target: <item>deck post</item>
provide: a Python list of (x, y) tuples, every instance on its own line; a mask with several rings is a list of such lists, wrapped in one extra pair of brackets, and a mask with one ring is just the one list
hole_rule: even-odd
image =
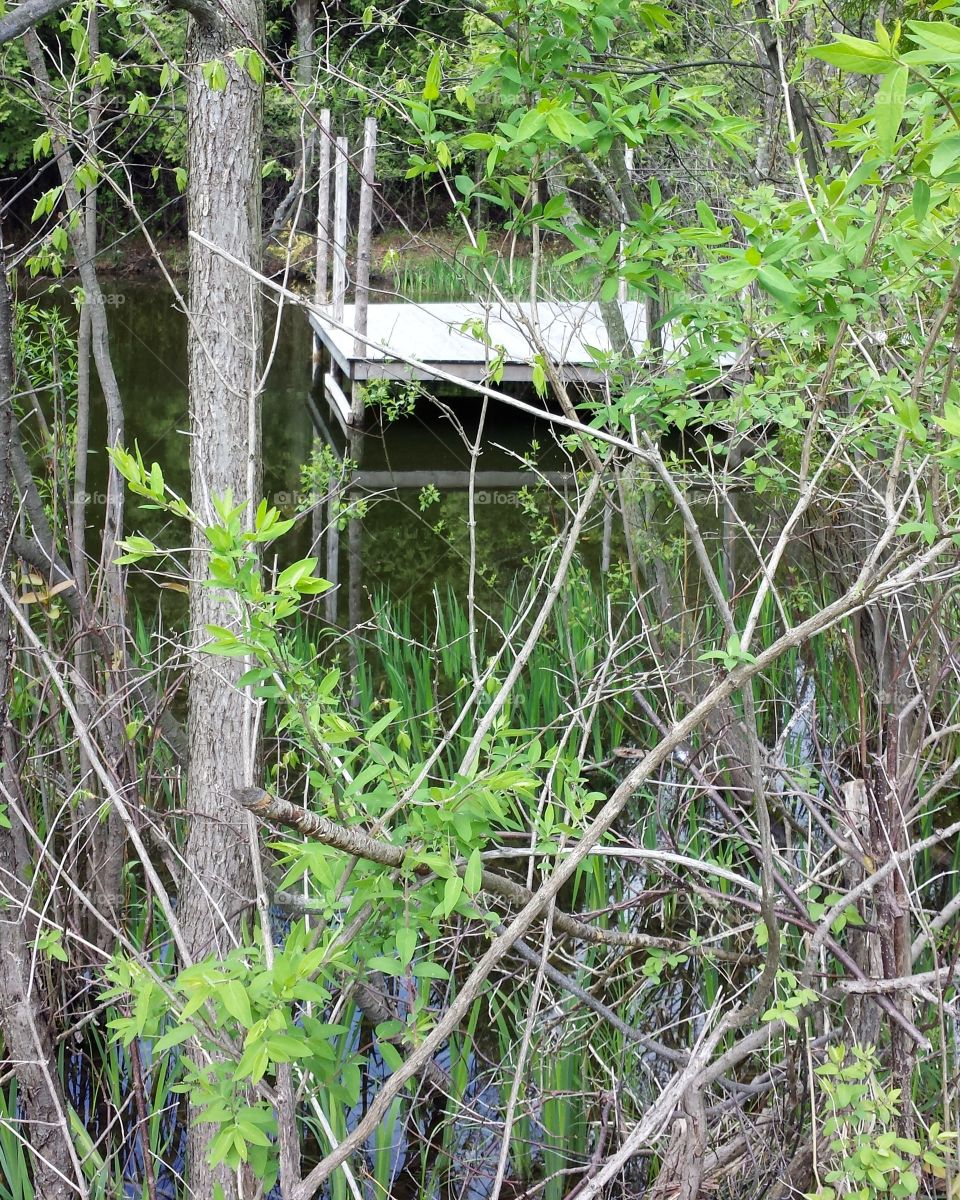
[(357, 235), (355, 329), (354, 356), (367, 358), (364, 337), (367, 331), (372, 244), (373, 203), (376, 164), (377, 118), (367, 117), (364, 124), (364, 141), (362, 161)]
[[(632, 183), (632, 177), (634, 165), (634, 148), (627, 148), (624, 152), (624, 157), (627, 177)], [(626, 264), (624, 236), (625, 230), (625, 223), (621, 222), (621, 233), (619, 249), (619, 265), (622, 272)], [(621, 276), (618, 289), (618, 299), (622, 305), (628, 298), (628, 288), (626, 280)]]
[(336, 322), (343, 323), (347, 273), (347, 198), (348, 176), (348, 143), (346, 137), (336, 138), (334, 211), (333, 228), (333, 270), (332, 315)]
[(331, 142), (331, 119), (330, 110), (325, 108), (320, 113), (320, 148), (318, 176), (317, 227), (314, 301), (318, 307), (327, 303), (327, 296), (330, 249), (330, 224)]
[[(364, 339), (368, 326), (369, 282), (370, 277), (372, 242), (373, 202), (376, 164), (377, 122), (375, 118), (369, 117), (365, 119), (357, 235), (356, 284), (354, 315), (354, 357), (367, 358), (367, 347)], [(365, 419), (363, 388), (354, 382), (351, 391), (351, 422), (359, 426)]]

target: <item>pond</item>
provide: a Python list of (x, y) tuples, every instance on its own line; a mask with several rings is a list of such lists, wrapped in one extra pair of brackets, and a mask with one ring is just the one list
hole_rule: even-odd
[[(292, 558), (313, 552), (340, 587), (326, 614), (340, 625), (370, 616), (379, 597), (429, 608), (434, 588), (465, 594), (469, 577), (470, 546), (467, 480), (483, 402), (470, 395), (418, 402), (414, 413), (393, 419), (376, 410), (364, 430), (347, 435), (334, 420), (314, 379), (312, 335), (302, 310), (269, 302), (264, 315), (268, 342), (279, 319), (278, 342), (262, 397), (264, 495), (288, 516), (310, 503), (300, 474), (318, 437), (336, 456), (358, 463), (364, 488), (351, 491), (350, 500), (364, 499), (360, 510), (341, 497), (332, 521), (329, 503), (303, 518), (285, 541), (283, 553)], [(527, 568), (537, 540), (563, 525), (561, 497), (574, 466), (555, 438), (552, 425), (491, 403), (484, 425), (482, 452), (478, 459), (474, 510), (478, 601), (501, 599)], [(189, 493), (186, 320), (164, 283), (119, 281), (104, 284), (110, 301), (111, 348), (125, 407), (127, 445), (138, 446), (145, 462), (159, 461), (172, 488)], [(95, 496), (105, 476), (105, 417), (99, 405), (92, 417), (90, 479)], [(154, 516), (129, 504), (127, 526), (151, 534)], [(530, 465), (549, 476), (550, 486), (539, 485)], [(588, 537), (585, 553), (599, 557), (599, 547)], [(149, 606), (149, 597), (137, 586), (137, 599)], [(359, 522), (346, 519), (357, 510), (364, 514)], [(163, 603), (177, 603), (173, 593)]]

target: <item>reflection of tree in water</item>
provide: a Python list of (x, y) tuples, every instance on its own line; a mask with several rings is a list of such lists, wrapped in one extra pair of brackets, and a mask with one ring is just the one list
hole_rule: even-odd
[[(432, 591), (438, 584), (448, 586), (460, 597), (467, 595), (470, 568), (469, 499), (467, 491), (447, 491), (421, 513), (418, 492), (404, 490), (371, 506), (363, 523), (363, 589), (368, 593), (387, 588), (394, 598), (409, 600), (417, 611), (432, 608)], [(538, 524), (514, 492), (494, 491), (478, 494), (475, 506), (476, 524), (477, 600), (481, 605), (500, 604), (514, 582), (524, 583), (540, 550), (534, 535)], [(545, 491), (536, 495), (537, 512), (553, 527), (561, 527), (564, 517), (560, 500)]]

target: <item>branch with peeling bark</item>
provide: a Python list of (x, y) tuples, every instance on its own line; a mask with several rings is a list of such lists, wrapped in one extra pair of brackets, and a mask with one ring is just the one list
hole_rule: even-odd
[[(416, 861), (416, 849), (398, 847), (389, 842), (377, 839), (354, 827), (346, 827), (260, 789), (252, 788), (234, 791), (236, 802), (259, 818), (284, 826), (354, 857), (396, 868), (410, 867), (416, 875), (431, 874), (430, 867)], [(675, 939), (625, 931), (597, 929), (558, 908), (553, 915), (556, 930), (579, 940), (629, 949), (657, 948), (677, 951), (688, 949), (686, 943)], [(481, 886), (483, 890), (519, 906), (530, 903), (533, 893), (510, 878), (483, 867)], [(455, 866), (461, 876), (466, 872), (466, 863)]]

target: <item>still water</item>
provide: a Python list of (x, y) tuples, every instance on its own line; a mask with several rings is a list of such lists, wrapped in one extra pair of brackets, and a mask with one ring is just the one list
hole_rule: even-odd
[[(365, 500), (361, 522), (331, 522), (329, 505), (304, 517), (282, 545), (281, 554), (290, 559), (313, 552), (338, 584), (335, 623), (345, 625), (370, 616), (378, 596), (411, 603), (415, 610), (430, 607), (433, 589), (451, 586), (463, 597), (467, 589), (470, 555), (468, 493), (462, 485), (470, 467), (470, 445), (476, 437), (482, 401), (469, 395), (418, 404), (414, 414), (391, 421), (377, 412), (364, 430), (348, 439), (330, 412), (314, 380), (312, 336), (302, 311), (266, 304), (265, 335), (269, 347), (278, 320), (277, 344), (262, 400), (264, 494), (288, 516), (305, 504), (301, 472), (317, 437), (327, 441), (336, 455), (357, 461), (370, 485), (350, 495)], [(532, 530), (539, 525), (540, 537), (563, 524), (561, 495), (572, 464), (557, 443), (550, 426), (492, 403), (485, 422), (474, 509), (478, 599), (495, 602), (525, 570), (534, 548)], [(138, 445), (145, 462), (159, 461), (170, 485), (182, 494), (189, 494), (186, 321), (165, 284), (126, 281), (109, 285), (111, 348), (125, 406), (127, 447)], [(504, 471), (514, 475), (524, 470), (523, 457), (550, 475), (558, 492), (540, 486), (533, 495), (502, 485)], [(90, 483), (95, 491), (104, 478), (105, 419), (98, 406), (91, 431)], [(156, 534), (156, 516), (137, 508), (132, 497), (127, 516), (128, 529)], [(149, 597), (137, 586), (138, 600), (149, 606)]]

